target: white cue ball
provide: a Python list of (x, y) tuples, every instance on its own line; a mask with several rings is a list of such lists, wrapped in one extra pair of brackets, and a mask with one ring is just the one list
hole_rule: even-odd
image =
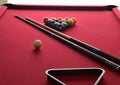
[(37, 39), (38, 40), (35, 40), (33, 44), (35, 48), (35, 49), (39, 49), (41, 47), (42, 43), (41, 41)]

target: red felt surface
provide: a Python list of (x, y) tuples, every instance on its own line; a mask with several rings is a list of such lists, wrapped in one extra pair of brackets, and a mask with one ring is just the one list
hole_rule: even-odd
[[(119, 58), (120, 58), (120, 26), (120, 20), (115, 15), (112, 11), (84, 11), (72, 10), (74, 11), (68, 10), (24, 10), (8, 9), (10, 10), (6, 10), (4, 14), (0, 17), (0, 85), (50, 85), (54, 84), (47, 80), (47, 76), (46, 76), (45, 72), (47, 69), (56, 68), (74, 68), (99, 67), (104, 68), (106, 72), (103, 79), (101, 84), (104, 85), (116, 85), (120, 84), (120, 73), (115, 71), (108, 67), (107, 67), (100, 63), (93, 60), (87, 56), (83, 55), (83, 54), (76, 51), (55, 39), (40, 31), (36, 29), (14, 17), (15, 14), (24, 17), (29, 17), (39, 21), (43, 23), (44, 16), (45, 17), (70, 17), (68, 18), (74, 17), (78, 20), (75, 26), (63, 32), (71, 36), (87, 43), (101, 49), (102, 50)], [(35, 39), (40, 39), (42, 42), (42, 46), (39, 51), (34, 50), (33, 43)], [(94, 80), (94, 76), (88, 81), (87, 79), (87, 82), (93, 82)], [(76, 85), (73, 82), (69, 85)], [(89, 85), (86, 83), (82, 85)], [(74, 78), (75, 80), (77, 79), (73, 77), (72, 82)], [(62, 78), (65, 79), (66, 81), (66, 78)]]

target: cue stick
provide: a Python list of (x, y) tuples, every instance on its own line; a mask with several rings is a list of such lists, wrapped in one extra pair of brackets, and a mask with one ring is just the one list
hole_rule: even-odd
[(48, 30), (43, 28), (44, 27), (41, 27), (38, 25), (30, 21), (28, 21), (28, 20), (16, 15), (15, 16), (15, 17), (21, 20), (34, 27), (48, 34), (54, 38), (55, 38), (61, 41), (65, 44), (75, 49), (80, 52), (81, 52), (86, 55), (89, 56), (91, 56), (91, 58), (96, 59), (98, 61), (99, 61), (104, 64), (118, 71), (120, 71), (120, 65), (117, 64), (101, 56), (94, 53), (93, 52), (86, 49), (68, 40), (52, 32)]
[(106, 58), (120, 65), (120, 59), (107, 53), (106, 53), (99, 49), (95, 47), (83, 42), (72, 37), (66, 34), (56, 30), (41, 23), (32, 19), (27, 17), (26, 19), (40, 26), (53, 32), (71, 41), (72, 42), (76, 43), (76, 44), (81, 46), (93, 52)]

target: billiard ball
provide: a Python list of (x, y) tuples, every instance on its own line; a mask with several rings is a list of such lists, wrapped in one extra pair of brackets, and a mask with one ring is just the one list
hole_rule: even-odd
[(71, 26), (75, 25), (75, 21), (72, 19), (70, 19), (71, 25)]
[(59, 22), (55, 22), (53, 25), (53, 28), (57, 30), (59, 26), (60, 23)]
[(61, 24), (64, 25), (65, 28), (67, 28), (68, 24), (67, 23), (63, 21)]
[(76, 22), (76, 18), (72, 18), (72, 20), (74, 21), (74, 25)]
[(61, 31), (65, 29), (65, 26), (64, 25), (60, 23), (61, 24), (56, 25), (58, 26), (57, 29), (59, 31)]
[(35, 40), (33, 44), (35, 48), (35, 49), (39, 49), (40, 48), (42, 44), (41, 40), (37, 39), (38, 40)]
[(54, 23), (56, 21), (52, 19), (48, 19), (45, 24), (46, 25), (50, 27), (51, 27), (52, 23)]
[(44, 23), (46, 23), (46, 21), (50, 18), (46, 17), (44, 19)]

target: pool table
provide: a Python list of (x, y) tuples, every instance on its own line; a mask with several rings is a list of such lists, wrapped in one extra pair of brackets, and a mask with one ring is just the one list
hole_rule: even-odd
[[(100, 49), (105, 52), (118, 58), (120, 58), (120, 11), (116, 8), (118, 7), (113, 5), (101, 6), (74, 6), (66, 5), (68, 6), (62, 5), (31, 5), (11, 4), (5, 4), (0, 7), (0, 85), (55, 85), (54, 81), (49, 80), (46, 74), (45, 75), (46, 70), (50, 69), (69, 68), (91, 68), (96, 67), (101, 68), (105, 70), (105, 73), (102, 80), (101, 79), (100, 85), (119, 85), (120, 83), (120, 72), (106, 66), (103, 64), (76, 50), (54, 38), (41, 31), (36, 29), (28, 24), (16, 18), (15, 15), (18, 15), (22, 17), (29, 17), (40, 22), (44, 24), (43, 19), (46, 17), (50, 17), (48, 18), (55, 17), (70, 18), (74, 17), (77, 21), (75, 25), (67, 29), (62, 31), (64, 33), (75, 38), (95, 47)], [(96, 74), (94, 75), (79, 75), (73, 76), (75, 75), (69, 75), (65, 76), (63, 75), (58, 77), (60, 80), (64, 82), (68, 85), (93, 85), (96, 79)], [(42, 40), (42, 44), (41, 48), (36, 50), (33, 45), (33, 42), (37, 39)]]

